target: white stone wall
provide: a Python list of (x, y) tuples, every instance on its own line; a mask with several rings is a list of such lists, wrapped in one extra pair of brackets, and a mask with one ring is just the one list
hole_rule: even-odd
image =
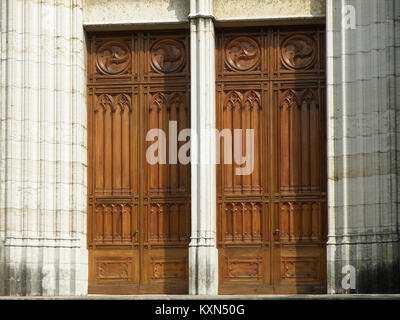
[(323, 17), (325, 16), (325, 0), (228, 0), (214, 0), (214, 14), (217, 20), (237, 20), (256, 19), (260, 20), (273, 19), (285, 19), (293, 17), (300, 18)]
[[(143, 25), (150, 28), (154, 27), (154, 23), (187, 23), (190, 9), (190, 0), (83, 0), (84, 18), (84, 23), (87, 28), (94, 27), (96, 30), (128, 27), (133, 28), (143, 27)], [(214, 0), (212, 11), (217, 21), (247, 20), (286, 19), (295, 17), (300, 18), (325, 17), (325, 0)]]
[(83, 0), (84, 14), (83, 16), (85, 25), (103, 25), (107, 24), (132, 25), (144, 24), (151, 25), (157, 22), (187, 22), (190, 8), (190, 0), (124, 0)]
[[(400, 37), (400, 2), (396, 0), (356, 0), (336, 1), (327, 0), (328, 98), (328, 171), (329, 231), (328, 254), (328, 289), (330, 293), (357, 292), (361, 293), (400, 292), (399, 250), (400, 192), (399, 170), (400, 166), (400, 98)], [(356, 288), (345, 290), (342, 286), (342, 268), (346, 265), (354, 266), (356, 270)], [(354, 29), (349, 19), (354, 7), (355, 19)]]
[(0, 5), (1, 15), (1, 64), (0, 151), (1, 155), (0, 172), (0, 295), (78, 295), (87, 293), (86, 207), (86, 133), (85, 52), (81, 0), (2, 0)]

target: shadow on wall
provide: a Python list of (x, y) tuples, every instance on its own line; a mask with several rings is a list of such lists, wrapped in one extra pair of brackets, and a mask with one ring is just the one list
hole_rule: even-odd
[(340, 272), (340, 262), (337, 267), (339, 271), (335, 275), (335, 286), (337, 294), (396, 294), (400, 293), (400, 269), (399, 260), (387, 261), (381, 261), (374, 264), (366, 259), (363, 261), (352, 261), (356, 266), (356, 280), (354, 289), (347, 289), (343, 288), (343, 275)]
[(400, 287), (399, 260), (395, 261), (387, 262), (383, 261), (376, 264), (370, 264), (362, 267), (358, 270), (357, 281), (358, 279), (357, 289), (357, 293), (379, 294), (388, 293), (400, 293)]
[[(167, 1), (169, 2), (167, 9), (171, 12), (171, 11), (175, 13), (175, 16), (177, 20), (182, 21), (187, 20), (187, 18), (190, 12), (190, 1), (183, 0), (171, 0)], [(160, 0), (155, 0), (158, 1)]]

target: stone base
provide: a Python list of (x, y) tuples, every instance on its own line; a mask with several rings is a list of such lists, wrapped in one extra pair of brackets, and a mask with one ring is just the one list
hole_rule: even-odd
[(190, 260), (189, 269), (189, 293), (192, 295), (218, 295), (218, 251), (216, 247), (207, 247), (191, 246), (189, 249), (189, 262)]
[(86, 244), (78, 239), (73, 239), (53, 240), (47, 239), (40, 241), (40, 246), (28, 244), (24, 246), (15, 245), (11, 243), (7, 243), (0, 248), (4, 259), (0, 265), (1, 295), (24, 296), (28, 295), (33, 296), (40, 296), (73, 295), (79, 296), (87, 294), (87, 284), (88, 278), (87, 251), (84, 245), (81, 250), (81, 243)]
[[(400, 293), (400, 261), (399, 256), (400, 250), (400, 246), (399, 242), (382, 242), (373, 243), (361, 243), (328, 245), (328, 259), (327, 263), (328, 277), (328, 293), (333, 294), (371, 294), (394, 293)], [(351, 287), (350, 273), (348, 265), (354, 267), (355, 275), (355, 281)]]

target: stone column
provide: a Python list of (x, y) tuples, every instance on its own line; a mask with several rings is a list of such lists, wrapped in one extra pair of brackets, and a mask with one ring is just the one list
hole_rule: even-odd
[(191, 0), (190, 12), (191, 48), (191, 126), (192, 130), (191, 147), (191, 155), (192, 159), (191, 168), (191, 241), (189, 247), (189, 294), (201, 294), (213, 295), (218, 293), (218, 254), (216, 246), (216, 178), (215, 155), (216, 151), (215, 132), (216, 123), (215, 100), (215, 46), (213, 16), (213, 0)]
[[(400, 80), (399, 76), (400, 66), (400, 3), (396, 0), (327, 0), (328, 126), (328, 199), (329, 228), (328, 251), (328, 293), (380, 293), (400, 292), (399, 245), (399, 227), (400, 213), (399, 209), (400, 189), (399, 171), (400, 129)], [(352, 281), (347, 278), (343, 281), (346, 274), (352, 275), (352, 266), (355, 272), (355, 287), (351, 288)]]
[(86, 130), (85, 53), (81, 0), (3, 0), (0, 5), (1, 23), (1, 63), (0, 150), (1, 154), (0, 171), (0, 295), (79, 295), (87, 293), (86, 207)]

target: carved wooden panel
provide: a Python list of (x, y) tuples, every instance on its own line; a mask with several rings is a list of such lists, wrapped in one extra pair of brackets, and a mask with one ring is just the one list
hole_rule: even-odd
[(185, 258), (152, 258), (150, 266), (150, 270), (151, 280), (154, 281), (170, 280), (176, 281), (183, 280), (187, 279), (187, 262)]
[(261, 241), (262, 229), (261, 230), (263, 216), (262, 211), (263, 209), (261, 203), (254, 203), (249, 202), (245, 203), (226, 203), (224, 209), (222, 226), (223, 230), (223, 237), (224, 241), (229, 242)]
[(127, 281), (131, 278), (132, 268), (132, 264), (131, 259), (110, 259), (107, 258), (103, 259), (96, 259), (96, 267), (97, 271), (96, 276), (96, 280), (106, 280), (117, 281), (115, 280), (123, 281)]
[[(216, 36), (216, 96), (217, 126), (220, 131), (219, 153), (222, 161), (217, 167), (217, 233), (220, 269), (219, 292), (228, 294), (259, 293), (289, 293), (326, 292), (325, 257), (327, 228), (326, 209), (326, 161), (325, 61), (324, 26), (299, 26), (294, 27), (243, 28), (218, 30)], [(233, 133), (234, 129), (254, 129), (254, 140), (250, 152), (246, 152), (246, 139), (243, 131), (240, 144), (234, 144)], [(234, 159), (235, 152), (241, 154), (254, 162), (253, 169), (248, 175), (238, 175), (236, 169), (245, 167)], [(231, 154), (224, 149), (232, 144)], [(233, 160), (228, 164), (226, 158)]]
[(176, 241), (181, 241), (185, 242), (189, 240), (190, 234), (190, 215), (189, 217), (190, 209), (190, 205), (187, 203), (152, 203), (150, 206), (150, 211), (148, 217), (148, 241), (155, 243), (166, 243)]
[[(88, 34), (88, 230), (89, 266), (89, 293), (186, 293), (188, 289), (187, 274), (187, 259), (190, 234), (190, 165), (170, 161), (169, 145), (175, 142), (178, 148), (187, 142), (177, 141), (180, 130), (190, 128), (190, 85), (188, 31), (171, 32), (129, 32)], [(152, 129), (163, 130), (166, 140), (166, 162), (150, 164), (146, 156), (147, 149), (155, 141), (146, 141), (147, 133)], [(171, 122), (176, 124), (176, 134), (170, 131)]]
[(131, 139), (131, 124), (134, 120), (131, 115), (132, 109), (131, 99), (129, 95), (123, 93), (121, 94), (102, 94), (97, 96), (93, 112), (93, 139), (95, 143), (93, 150), (96, 169), (95, 182), (95, 193), (104, 195), (119, 194), (129, 194), (131, 190)]
[(256, 40), (251, 37), (247, 36), (241, 36), (232, 38), (226, 45), (225, 52), (226, 65), (230, 70), (235, 71), (248, 71), (258, 67), (260, 62), (261, 52), (259, 44)]
[(157, 72), (164, 73), (178, 72), (181, 69), (185, 62), (185, 52), (184, 45), (180, 41), (173, 39), (162, 39), (157, 41), (152, 45), (151, 50), (151, 65), (153, 70)]
[(292, 34), (283, 39), (280, 49), (282, 67), (293, 70), (306, 69), (314, 64), (318, 49), (317, 44), (315, 40), (313, 35), (296, 34)]
[(281, 78), (304, 77), (311, 77), (322, 76), (325, 71), (325, 55), (324, 34), (321, 29), (319, 30), (309, 27), (297, 32), (293, 32), (285, 28), (278, 30), (275, 39), (274, 39), (277, 50), (275, 50), (273, 59), (275, 63), (274, 70), (275, 75)]
[[(164, 140), (165, 146), (164, 150), (165, 158), (161, 161), (155, 164), (148, 164), (149, 193), (187, 193), (189, 180), (189, 165), (182, 163), (178, 158), (177, 153), (170, 153), (170, 148), (174, 148), (178, 151), (185, 142), (178, 141), (178, 136), (181, 131), (190, 127), (190, 123), (187, 92), (170, 92), (156, 92), (149, 95), (149, 101), (150, 99), (148, 111), (147, 130), (161, 129), (166, 135)], [(162, 143), (159, 139), (156, 141), (158, 150), (162, 150)], [(150, 141), (147, 144), (147, 149), (156, 142)], [(174, 141), (167, 139), (173, 135), (175, 136)], [(176, 124), (175, 129), (170, 127)], [(174, 147), (170, 144), (174, 142)]]
[(137, 217), (137, 207), (127, 203), (97, 203), (95, 207), (95, 213), (93, 219), (94, 234), (95, 233), (93, 241), (97, 243), (132, 243), (132, 241), (137, 242), (137, 236), (135, 232), (138, 226)]
[(314, 90), (308, 88), (301, 90), (296, 90), (290, 89), (281, 93), (280, 105), (279, 112), (280, 116), (279, 127), (280, 158), (282, 159), (280, 170), (280, 191), (319, 191), (321, 186), (321, 149), (322, 145), (321, 136), (321, 116), (319, 98)]
[(122, 41), (109, 41), (101, 44), (97, 50), (96, 55), (96, 63), (97, 71), (102, 74), (110, 75), (123, 74), (129, 72), (129, 67), (131, 63), (131, 56), (130, 49), (127, 44)]
[[(223, 166), (224, 174), (224, 191), (230, 193), (253, 192), (257, 193), (261, 192), (261, 167), (262, 163), (260, 158), (262, 155), (262, 130), (265, 125), (262, 108), (262, 100), (259, 90), (230, 90), (225, 93), (222, 112), (221, 147), (220, 155)], [(237, 171), (241, 168), (244, 170), (245, 165), (239, 164), (245, 160), (236, 155), (246, 155), (246, 161), (253, 167), (252, 174), (239, 175)], [(253, 133), (253, 142), (247, 138), (247, 133)], [(243, 143), (235, 143), (235, 139), (243, 141)], [(234, 135), (237, 131), (242, 135)]]
[(311, 241), (315, 240), (320, 241), (322, 236), (321, 231), (321, 204), (318, 202), (281, 202), (280, 207), (280, 240), (285, 242), (298, 241)]
[(295, 257), (283, 257), (281, 263), (281, 280), (295, 280), (297, 279), (301, 281), (316, 281), (320, 280), (321, 273), (320, 268), (320, 260), (316, 257), (305, 257), (301, 258)]
[(138, 68), (136, 61), (137, 57), (136, 49), (137, 45), (137, 39), (133, 34), (132, 36), (126, 35), (118, 37), (103, 34), (105, 35), (92, 35), (91, 40), (88, 44), (88, 54), (91, 60), (88, 64), (87, 68), (88, 72), (88, 82), (108, 83), (117, 81), (124, 82), (130, 82), (136, 77)]
[(157, 33), (143, 33), (143, 49), (150, 54), (144, 56), (141, 62), (141, 68), (144, 68), (142, 76), (144, 81), (149, 81), (154, 83), (158, 82), (162, 79), (169, 79), (163, 84), (170, 85), (174, 85), (181, 81), (190, 83), (190, 71), (189, 54), (190, 43), (187, 34), (173, 34), (169, 32), (161, 32)]
[(238, 281), (242, 280), (249, 281), (257, 281), (263, 278), (263, 257), (242, 257), (238, 258), (232, 257), (226, 257), (224, 266), (225, 272), (225, 280), (232, 281)]

